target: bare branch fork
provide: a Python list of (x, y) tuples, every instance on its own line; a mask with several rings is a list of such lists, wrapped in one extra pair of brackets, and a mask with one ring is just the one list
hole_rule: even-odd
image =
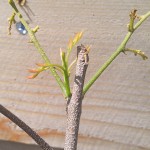
[(82, 100), (84, 96), (83, 93), (83, 89), (85, 77), (86, 72), (88, 65), (89, 58), (88, 56), (88, 52), (84, 46), (82, 45), (77, 47), (78, 59), (76, 67), (76, 70), (74, 82), (72, 96), (67, 106), (67, 125), (66, 130), (65, 145), (64, 150), (76, 150), (77, 148), (78, 133), (79, 127), (80, 119), (82, 108)]
[(20, 119), (18, 117), (8, 110), (3, 106), (0, 104), (0, 113), (1, 113), (8, 118), (17, 125), (23, 130), (33, 139), (34, 139), (35, 142), (44, 150), (55, 150), (47, 143), (34, 131), (26, 124)]

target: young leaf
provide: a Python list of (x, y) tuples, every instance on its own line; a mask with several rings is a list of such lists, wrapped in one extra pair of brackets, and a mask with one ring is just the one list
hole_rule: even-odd
[(81, 38), (83, 34), (83, 31), (82, 31), (80, 32), (79, 32), (75, 35), (73, 39), (70, 39), (67, 47), (66, 61), (68, 63), (69, 56), (73, 48), (78, 42)]
[(77, 43), (81, 38), (83, 34), (82, 30), (81, 32), (78, 32), (75, 36), (73, 40), (73, 47), (76, 43), (77, 45)]

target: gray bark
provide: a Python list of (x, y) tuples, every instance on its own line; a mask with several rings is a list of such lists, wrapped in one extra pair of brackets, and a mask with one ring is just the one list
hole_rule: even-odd
[(22, 129), (31, 137), (32, 137), (39, 146), (44, 150), (55, 150), (51, 147), (50, 147), (48, 143), (47, 143), (34, 131), (26, 124), (20, 119), (11, 112), (5, 108), (5, 107), (0, 104), (0, 113), (1, 113), (8, 118)]
[(72, 96), (70, 100), (69, 102), (68, 100), (67, 111), (67, 125), (66, 130), (65, 145), (64, 150), (75, 150), (77, 149), (78, 133), (80, 120), (82, 105), (82, 100), (84, 96), (83, 93), (83, 88), (86, 71), (87, 67), (88, 67), (88, 63), (89, 59), (87, 50), (86, 49), (83, 45), (79, 46), (77, 48), (78, 61), (77, 61), (75, 77), (74, 82)]

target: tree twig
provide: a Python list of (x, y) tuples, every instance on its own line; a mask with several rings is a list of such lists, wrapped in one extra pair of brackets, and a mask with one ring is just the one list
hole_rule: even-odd
[(67, 125), (66, 130), (65, 145), (64, 150), (76, 150), (77, 146), (78, 134), (80, 119), (82, 106), (83, 92), (83, 88), (86, 71), (86, 70), (88, 66), (89, 57), (88, 56), (88, 52), (84, 46), (82, 45), (77, 47), (78, 54), (78, 59), (76, 67), (75, 79), (74, 80), (73, 91), (72, 96), (69, 102), (68, 101), (67, 110)]
[[(9, 3), (13, 9), (13, 10), (15, 13), (19, 18), (19, 19), (21, 22), (25, 27), (28, 32), (29, 36), (31, 41), (37, 49), (40, 54), (47, 65), (51, 66), (49, 67), (50, 71), (55, 78), (63, 93), (65, 97), (68, 97), (68, 93), (66, 93), (66, 89), (63, 82), (59, 76), (55, 69), (51, 64), (51, 62), (47, 55), (46, 54), (44, 50), (37, 39), (35, 33), (34, 29), (31, 29), (27, 23), (24, 19), (22, 15), (17, 8), (14, 1), (12, 0), (8, 0)], [(37, 27), (36, 28), (37, 30)]]
[(127, 43), (136, 29), (138, 29), (138, 26), (139, 28), (141, 24), (149, 17), (150, 17), (150, 12), (149, 10), (146, 14), (142, 15), (140, 20), (135, 24), (132, 32), (130, 31), (127, 33), (124, 39), (120, 45), (116, 50), (110, 57), (98, 70), (92, 77), (84, 87), (83, 92), (85, 94), (93, 84), (100, 76), (115, 59), (120, 53), (124, 51), (125, 48)]
[(26, 124), (20, 119), (15, 115), (3, 106), (0, 104), (0, 113), (1, 113), (8, 118), (17, 125), (23, 130), (33, 139), (34, 139), (35, 142), (44, 150), (55, 150), (47, 143), (34, 131)]

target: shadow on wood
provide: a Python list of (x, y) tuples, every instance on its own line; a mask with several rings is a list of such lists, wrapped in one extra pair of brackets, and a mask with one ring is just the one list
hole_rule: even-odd
[[(41, 148), (39, 146), (31, 144), (26, 144), (14, 142), (2, 141), (1, 139), (0, 144), (0, 150), (41, 150)], [(54, 148), (54, 150), (63, 150), (63, 148)]]

